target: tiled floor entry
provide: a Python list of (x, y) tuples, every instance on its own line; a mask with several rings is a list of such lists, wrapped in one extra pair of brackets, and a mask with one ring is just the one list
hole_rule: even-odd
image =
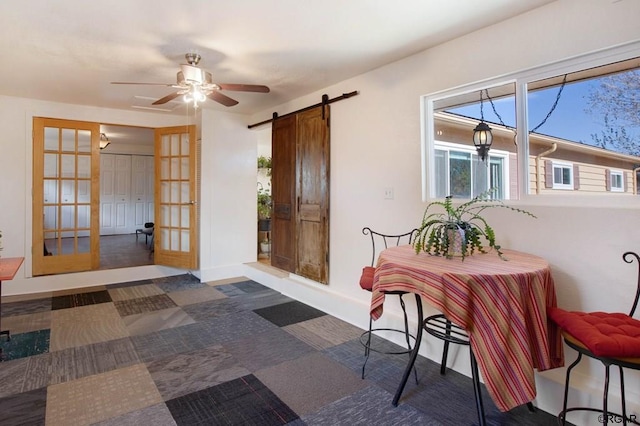
[[(208, 425), (467, 425), (476, 423), (471, 380), (452, 371), (442, 378), (436, 365), (420, 357), (417, 363), (420, 385), (410, 381), (397, 409), (390, 404), (407, 359), (373, 354), (367, 366), (366, 381), (359, 376), (364, 354), (358, 339), (362, 330), (243, 277), (203, 284), (190, 275), (177, 276), (55, 293), (51, 296), (4, 303), (2, 325), (13, 333), (10, 343), (2, 336), (3, 361), (0, 365), (0, 413), (2, 425)], [(512, 425), (554, 425), (556, 419), (543, 412), (529, 413), (523, 406), (508, 413), (499, 413), (485, 394), (489, 424)]]

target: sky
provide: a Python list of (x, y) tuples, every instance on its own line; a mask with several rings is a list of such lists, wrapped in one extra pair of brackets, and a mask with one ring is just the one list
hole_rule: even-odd
[[(596, 79), (566, 84), (562, 92), (558, 103), (554, 111), (544, 124), (537, 129), (536, 133), (552, 136), (593, 145), (594, 141), (591, 135), (595, 133), (599, 135), (604, 128), (604, 124), (601, 116), (587, 112), (589, 92), (599, 85)], [(534, 129), (543, 121), (555, 102), (560, 86), (528, 93), (529, 130)], [(495, 108), (505, 124), (515, 128), (515, 108), (514, 97), (494, 101)], [(452, 112), (474, 118), (480, 119), (480, 103), (450, 110)], [(485, 98), (484, 107), (484, 117), (487, 122), (500, 123), (499, 119), (495, 114), (491, 105)], [(627, 127), (627, 131), (640, 137), (640, 128), (631, 128)]]

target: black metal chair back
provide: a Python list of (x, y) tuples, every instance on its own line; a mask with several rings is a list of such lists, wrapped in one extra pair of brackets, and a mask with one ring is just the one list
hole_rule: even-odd
[[(362, 377), (364, 380), (365, 374), (365, 369), (371, 351), (389, 355), (395, 355), (410, 354), (413, 349), (411, 342), (412, 339), (415, 345), (416, 337), (410, 334), (405, 304), (402, 296), (407, 292), (389, 292), (388, 294), (397, 295), (403, 312), (404, 326), (404, 330), (388, 328), (373, 328), (372, 317), (369, 318), (369, 329), (362, 334), (360, 338), (360, 342), (365, 348), (365, 360), (362, 369)], [(370, 236), (372, 251), (372, 257), (369, 269), (374, 268), (380, 252), (388, 248), (406, 244), (410, 244), (417, 233), (417, 228), (408, 232), (399, 234), (385, 234), (374, 231), (367, 226), (361, 230), (363, 234)], [(379, 348), (372, 342), (372, 336), (374, 332), (387, 332), (400, 333), (404, 336), (407, 348), (398, 350), (387, 350)], [(416, 384), (418, 383), (417, 370), (413, 367)], [(371, 286), (366, 288), (370, 290)]]
[(372, 230), (368, 227), (362, 228), (362, 234), (370, 236), (372, 251), (371, 266), (375, 267), (376, 261), (381, 251), (382, 251), (390, 247), (408, 244), (412, 244), (418, 229), (414, 229), (409, 232), (398, 234), (383, 234)]
[(637, 282), (637, 287), (635, 296), (633, 304), (629, 314), (630, 317), (633, 317), (637, 308), (640, 297), (640, 257), (637, 253), (630, 251), (623, 253), (623, 260), (627, 263), (632, 263), (634, 259), (630, 258), (632, 257), (635, 258), (638, 267)]

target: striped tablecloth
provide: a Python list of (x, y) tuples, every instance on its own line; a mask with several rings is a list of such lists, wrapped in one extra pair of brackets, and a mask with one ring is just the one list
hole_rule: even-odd
[(386, 291), (401, 290), (419, 294), (423, 300), (444, 313), (446, 317), (467, 331), (486, 386), (497, 407), (503, 412), (533, 400), (536, 395), (534, 369), (541, 371), (565, 365), (560, 332), (553, 323), (547, 319), (547, 308), (556, 306), (555, 290), (548, 263), (540, 257), (511, 250), (504, 250), (505, 262), (494, 252), (466, 257), (464, 261), (434, 256), (424, 253), (416, 254), (412, 245), (388, 248), (380, 254), (374, 277), (371, 307), (371, 315), (375, 320), (381, 316)]

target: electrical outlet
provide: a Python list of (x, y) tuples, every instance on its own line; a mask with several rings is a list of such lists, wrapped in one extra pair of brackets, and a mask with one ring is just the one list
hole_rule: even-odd
[(392, 187), (388, 187), (384, 188), (384, 199), (388, 199), (389, 200), (394, 199), (394, 191)]

